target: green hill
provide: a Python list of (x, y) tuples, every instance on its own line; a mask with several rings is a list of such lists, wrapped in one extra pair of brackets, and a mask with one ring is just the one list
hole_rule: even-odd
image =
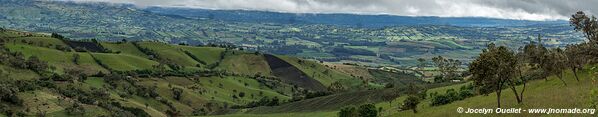
[[(276, 63), (270, 63), (262, 53), (241, 51), (234, 48), (198, 47), (179, 45), (172, 45), (154, 42), (100, 42), (80, 40), (62, 40), (49, 35), (6, 30), (0, 33), (0, 48), (6, 48), (0, 51), (2, 62), (0, 62), (0, 88), (7, 88), (11, 93), (1, 93), (6, 95), (15, 94), (11, 102), (0, 102), (0, 109), (4, 115), (15, 115), (34, 116), (38, 115), (55, 116), (110, 116), (143, 115), (156, 116), (179, 115), (189, 116), (194, 115), (239, 113), (255, 107), (280, 105), (300, 101), (315, 91), (328, 91), (323, 86), (314, 90), (310, 88), (296, 85), (306, 80), (316, 84), (327, 84), (338, 82), (346, 86), (358, 86), (362, 81), (338, 71), (315, 62), (289, 57), (285, 57)], [(274, 75), (271, 66), (283, 64), (287, 64), (289, 69), (295, 69), (293, 73), (305, 75), (300, 77), (280, 75)], [(76, 47), (83, 48), (93, 48), (95, 52), (90, 52), (83, 49), (72, 49)], [(31, 56), (39, 57), (39, 61), (29, 61)], [(179, 65), (184, 69), (174, 69), (172, 64)], [(299, 80), (288, 80), (288, 78), (302, 78)], [(78, 69), (82, 71), (73, 71), (69, 69)], [(354, 87), (355, 91), (360, 88)]]

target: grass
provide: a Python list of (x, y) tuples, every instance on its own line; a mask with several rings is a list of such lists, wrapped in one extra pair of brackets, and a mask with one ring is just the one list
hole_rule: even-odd
[(159, 63), (148, 59), (136, 56), (123, 54), (117, 54), (97, 53), (93, 53), (92, 55), (96, 58), (103, 64), (107, 66), (108, 68), (119, 71), (141, 70), (144, 69), (152, 69), (153, 67), (154, 66), (159, 64)]
[(99, 72), (106, 73), (110, 72), (108, 70), (104, 68), (96, 62), (93, 58), (90, 53), (76, 53), (79, 55), (79, 59), (77, 63), (79, 65), (75, 66), (78, 67), (82, 69), (85, 74), (92, 75), (97, 73)]
[(35, 80), (39, 78), (39, 75), (36, 73), (32, 71), (28, 70), (15, 69), (4, 65), (0, 65), (0, 81), (11, 80)]
[(235, 114), (223, 115), (207, 116), (210, 117), (334, 117), (338, 116), (336, 112), (328, 111), (326, 112), (318, 112), (300, 113), (284, 113), (266, 114)]
[[(202, 87), (206, 91), (200, 95), (206, 99), (219, 101), (222, 102), (227, 102), (235, 104), (244, 104), (248, 103), (252, 101), (257, 101), (265, 96), (270, 97), (277, 97), (282, 100), (287, 100), (291, 98), (288, 96), (282, 95), (275, 90), (262, 85), (256, 80), (248, 78), (236, 77), (226, 77), (222, 78), (218, 77), (206, 77), (201, 79), (200, 77), (198, 85)], [(188, 82), (175, 81), (178, 79), (168, 79), (169, 82), (183, 86), (192, 86), (197, 84), (183, 84)], [(233, 99), (231, 95), (237, 95), (241, 92), (245, 92), (245, 96), (237, 99)], [(222, 88), (220, 88), (220, 84), (222, 84)]]
[(226, 49), (222, 48), (212, 47), (200, 47), (182, 46), (178, 46), (178, 47), (183, 49), (183, 50), (187, 51), (198, 58), (199, 59), (205, 62), (207, 63), (205, 64), (213, 64), (219, 61), (221, 53)]
[(300, 59), (292, 57), (284, 56), (276, 56), (282, 59), (296, 67), (306, 74), (311, 78), (313, 78), (317, 80), (321, 83), (326, 86), (328, 86), (332, 83), (343, 80), (352, 82), (349, 84), (356, 84), (361, 81), (358, 79), (329, 68), (321, 64), (317, 63), (313, 61), (305, 60), (300, 60), (304, 62), (300, 63), (299, 62)]
[(131, 43), (127, 42), (128, 43), (117, 43), (103, 42), (99, 43), (105, 48), (106, 48), (114, 52), (119, 52), (122, 54), (127, 54), (141, 57), (145, 58), (149, 57), (141, 51)]
[(68, 68), (74, 65), (73, 61), (72, 63), (72, 54), (57, 50), (43, 47), (39, 47), (35, 46), (18, 44), (9, 44), (5, 46), (12, 52), (19, 52), (23, 54), (25, 58), (26, 59), (27, 59), (32, 56), (37, 56), (40, 60), (48, 62), (48, 64), (53, 66), (56, 67), (55, 71), (59, 73), (63, 73), (61, 72), (66, 68)]
[(14, 42), (23, 44), (25, 43), (22, 43), (23, 40), (39, 46), (44, 47), (56, 47), (56, 45), (59, 45), (63, 47), (68, 47), (68, 45), (61, 40), (55, 38), (45, 37), (20, 37), (16, 38), (13, 39), (17, 40)]
[(94, 77), (90, 77), (88, 78), (84, 81), (85, 83), (90, 85), (90, 86), (98, 88), (102, 88), (106, 83), (105, 83), (103, 78)]
[(199, 64), (201, 64), (200, 63), (187, 55), (181, 49), (176, 47), (172, 45), (162, 43), (152, 42), (140, 42), (139, 45), (143, 47), (151, 50), (155, 52), (161, 59), (165, 59), (173, 62), (178, 65), (185, 66), (189, 66), (193, 67)]
[[(576, 81), (571, 72), (568, 69), (564, 78), (568, 85), (569, 86), (564, 86), (561, 81), (554, 77), (550, 77), (548, 81), (541, 80), (537, 80), (529, 82), (525, 91), (523, 103), (517, 104), (512, 91), (508, 89), (503, 90), (501, 101), (502, 108), (521, 108), (525, 109), (536, 108), (589, 108), (589, 92), (592, 87), (591, 76), (587, 73), (580, 73), (580, 82)], [(479, 114), (460, 114), (456, 112), (457, 107), (470, 108), (496, 108), (496, 94), (493, 93), (487, 96), (482, 95), (469, 98), (461, 101), (457, 101), (446, 105), (438, 106), (430, 106), (430, 99), (427, 99), (418, 105), (418, 113), (415, 114), (410, 111), (406, 111), (396, 112), (398, 105), (395, 105), (386, 109), (384, 116), (424, 116), (437, 117), (449, 115), (470, 116), (483, 116)], [(482, 115), (484, 116), (574, 116), (589, 116), (581, 114), (579, 115), (573, 114), (552, 114), (548, 115), (542, 114), (509, 114), (505, 115), (497, 114)], [(442, 92), (448, 88), (436, 89), (441, 92)], [(517, 86), (519, 92), (522, 88), (522, 86)], [(404, 101), (404, 96), (399, 99)], [(452, 86), (450, 88), (455, 88), (458, 86)]]
[(252, 54), (244, 53), (235, 53), (237, 54), (227, 55), (217, 68), (218, 69), (226, 70), (232, 72), (239, 74), (248, 75), (252, 76), (256, 74), (260, 74), (266, 76), (272, 76), (271, 72), (272, 72), (264, 56)]
[[(514, 98), (512, 91), (508, 89), (503, 90), (501, 102), (502, 108), (521, 108), (525, 109), (536, 108), (590, 108), (589, 100), (590, 92), (593, 85), (590, 75), (586, 71), (577, 74), (580, 76), (580, 82), (576, 81), (570, 70), (566, 70), (564, 79), (568, 85), (564, 86), (562, 82), (552, 75), (548, 81), (540, 80), (536, 80), (528, 82), (526, 90), (524, 94), (524, 100), (522, 104), (517, 104)], [(486, 115), (478, 114), (460, 114), (455, 110), (459, 107), (468, 108), (496, 108), (496, 95), (493, 93), (486, 96), (480, 95), (468, 98), (464, 100), (453, 102), (449, 104), (438, 106), (430, 106), (431, 102), (430, 97), (424, 100), (417, 106), (418, 113), (414, 113), (410, 110), (406, 111), (398, 111), (399, 104), (406, 99), (406, 96), (402, 96), (394, 100), (392, 104), (385, 102), (374, 103), (377, 108), (384, 108), (379, 114), (384, 117), (409, 116), (442, 117), (450, 115), (461, 116), (591, 116), (582, 114), (552, 114), (548, 115), (542, 114), (490, 114)], [(312, 116), (331, 117), (337, 116), (337, 111), (315, 111), (313, 112), (292, 112), (261, 114), (254, 114), (242, 113), (227, 115), (220, 115), (215, 117), (243, 117), (262, 116), (266, 117), (271, 116), (308, 117)], [(427, 93), (437, 92), (441, 94), (450, 89), (457, 89), (464, 85), (471, 83), (463, 83), (454, 85), (429, 89)], [(276, 111), (271, 108), (265, 110), (272, 111)], [(520, 91), (522, 86), (516, 87)], [(298, 106), (293, 106), (293, 108), (298, 108)]]

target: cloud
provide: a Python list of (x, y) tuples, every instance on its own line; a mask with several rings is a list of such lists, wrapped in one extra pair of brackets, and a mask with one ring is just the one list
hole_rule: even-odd
[(101, 2), (124, 3), (131, 3), (142, 7), (151, 6), (166, 6), (214, 9), (232, 9), (261, 10), (281, 12), (302, 13), (345, 13), (368, 14), (385, 14), (409, 16), (429, 16), (452, 17), (484, 17), (508, 19), (535, 20), (566, 20), (569, 15), (581, 10), (591, 13), (598, 13), (596, 5), (598, 5), (598, 0), (68, 0), (72, 1)]

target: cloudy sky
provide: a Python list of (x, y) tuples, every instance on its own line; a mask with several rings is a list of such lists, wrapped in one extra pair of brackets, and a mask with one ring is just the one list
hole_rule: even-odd
[(111, 2), (116, 3), (130, 3), (135, 4), (141, 7), (154, 6), (169, 6), (214, 9), (234, 9), (261, 10), (281, 12), (302, 13), (346, 13), (369, 14), (385, 14), (409, 16), (429, 16), (452, 17), (485, 17), (509, 19), (536, 20), (566, 20), (572, 14), (580, 10), (585, 11), (591, 14), (598, 13), (598, 0), (69, 0), (73, 1)]

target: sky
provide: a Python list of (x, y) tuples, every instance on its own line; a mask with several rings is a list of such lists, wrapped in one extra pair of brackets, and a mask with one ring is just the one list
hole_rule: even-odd
[(66, 0), (70, 1), (95, 2), (127, 3), (134, 4), (140, 7), (156, 6), (173, 7), (184, 7), (195, 8), (228, 10), (255, 10), (294, 13), (343, 13), (366, 14), (383, 14), (407, 16), (428, 16), (451, 17), (482, 17), (506, 19), (529, 20), (543, 21), (552, 20), (567, 20), (570, 15), (578, 11), (584, 11), (589, 14), (598, 13), (598, 0)]

